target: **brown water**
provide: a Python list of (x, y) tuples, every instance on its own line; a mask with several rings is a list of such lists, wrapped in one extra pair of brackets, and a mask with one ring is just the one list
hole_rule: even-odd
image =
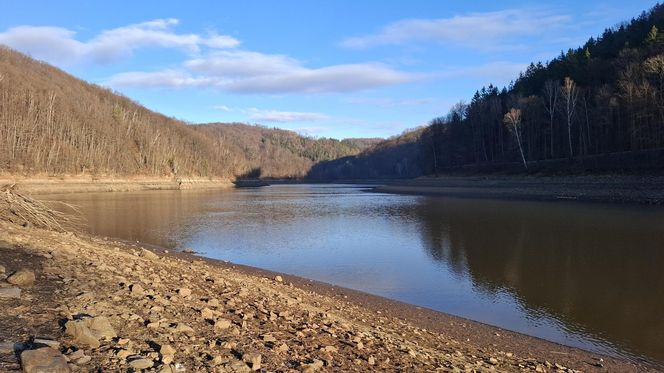
[(79, 205), (88, 219), (89, 232), (175, 248), (192, 248), (206, 256), (303, 276), (408, 302), (569, 345), (620, 356), (664, 363), (664, 209), (590, 204), (480, 200), (367, 193), (357, 186), (327, 185), (294, 185), (223, 191), (175, 191), (80, 194), (48, 196)]

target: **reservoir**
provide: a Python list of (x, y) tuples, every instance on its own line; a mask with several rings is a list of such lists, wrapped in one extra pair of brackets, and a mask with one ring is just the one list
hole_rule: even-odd
[(204, 191), (168, 191), (48, 195), (41, 198), (77, 204), (86, 219), (86, 228), (90, 233), (152, 244), (174, 249), (192, 248), (203, 256), (288, 273), (370, 293), (505, 328), (571, 346), (631, 359), (644, 359), (664, 364), (664, 209), (654, 207), (556, 202), (508, 201), (369, 193), (366, 187), (354, 185), (277, 185), (263, 188)]

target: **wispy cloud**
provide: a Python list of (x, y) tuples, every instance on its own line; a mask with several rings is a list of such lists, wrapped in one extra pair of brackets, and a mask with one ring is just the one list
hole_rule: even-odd
[(490, 12), (465, 14), (447, 18), (427, 19), (405, 19), (387, 25), (377, 32), (373, 34), (348, 38), (342, 41), (341, 46), (349, 48), (365, 48), (383, 45), (405, 45), (413, 43), (424, 42), (450, 43), (471, 48), (494, 50), (493, 49), (511, 47), (512, 38), (520, 36), (547, 33), (570, 23), (571, 17), (567, 15), (555, 14), (542, 10), (528, 10), (515, 9)]
[(105, 84), (112, 86), (155, 87), (209, 87), (236, 93), (315, 93), (350, 92), (410, 82), (420, 79), (424, 75), (399, 71), (384, 64), (372, 62), (365, 63), (333, 65), (316, 68), (305, 67), (299, 60), (287, 56), (239, 50), (217, 51), (206, 56), (185, 61), (180, 68), (150, 72), (135, 72), (123, 73), (112, 76)]
[(324, 120), (330, 118), (326, 115), (321, 113), (309, 112), (295, 112), (287, 111), (267, 110), (263, 110), (255, 108), (248, 109), (250, 119), (254, 121), (265, 122), (275, 122), (279, 123), (298, 122), (311, 122)]
[(136, 49), (149, 47), (162, 48), (172, 48), (191, 53), (200, 52), (202, 48), (217, 49), (235, 48), (240, 44), (239, 40), (227, 35), (220, 35), (212, 33), (204, 35), (190, 33), (184, 34), (175, 33), (172, 29), (180, 21), (172, 19), (158, 19), (120, 27), (103, 31), (88, 41), (80, 41), (76, 39), (76, 32), (65, 28), (48, 26), (20, 26), (12, 28), (0, 33), (0, 43), (29, 54), (36, 58), (55, 64), (96, 63), (109, 63), (125, 57), (131, 56)]

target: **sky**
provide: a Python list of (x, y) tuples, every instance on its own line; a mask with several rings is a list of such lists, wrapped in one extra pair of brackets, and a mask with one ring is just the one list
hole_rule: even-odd
[(60, 1), (0, 0), (0, 43), (58, 67), (86, 81), (111, 88), (153, 110), (193, 123), (242, 122), (289, 129), (313, 137), (388, 137), (428, 123), (432, 118), (446, 114), (452, 105), (462, 100), (468, 101), (475, 91), (489, 84), (507, 86), (530, 62), (547, 61), (569, 48), (583, 44), (589, 37), (600, 35), (604, 29), (636, 16), (657, 2), (636, 0), (570, 1), (517, 1), (351, 0), (135, 1)]

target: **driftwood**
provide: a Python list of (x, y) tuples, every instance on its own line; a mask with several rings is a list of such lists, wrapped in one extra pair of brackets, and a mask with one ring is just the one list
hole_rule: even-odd
[[(41, 201), (33, 198), (16, 190), (15, 185), (11, 184), (0, 187), (0, 220), (6, 221), (26, 227), (33, 227), (61, 232), (69, 231), (77, 229), (82, 221), (80, 212), (76, 206), (61, 202), (47, 201)], [(68, 210), (72, 213), (66, 213), (61, 210)], [(61, 209), (53, 208), (58, 204)]]

